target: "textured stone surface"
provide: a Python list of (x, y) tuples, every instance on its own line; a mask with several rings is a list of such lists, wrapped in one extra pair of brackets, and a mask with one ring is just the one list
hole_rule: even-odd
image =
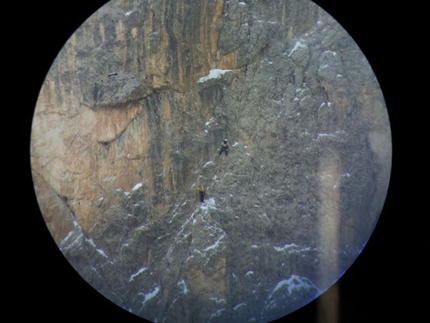
[[(208, 322), (265, 322), (287, 314), (311, 301), (334, 283), (356, 258), (371, 234), (383, 205), (389, 179), (391, 160), (391, 142), (389, 122), (382, 94), (373, 72), (354, 41), (331, 17), (310, 1), (197, 1), (190, 0), (114, 1), (102, 8), (84, 23), (68, 41), (53, 64), (41, 90), (33, 121), (31, 155), (34, 182), (40, 207), (50, 232), (70, 263), (92, 286), (118, 305), (146, 319), (161, 322)], [(228, 138), (231, 146), (229, 157), (218, 156), (217, 149), (224, 138)], [(199, 183), (207, 187), (207, 200), (200, 205), (194, 189)]]

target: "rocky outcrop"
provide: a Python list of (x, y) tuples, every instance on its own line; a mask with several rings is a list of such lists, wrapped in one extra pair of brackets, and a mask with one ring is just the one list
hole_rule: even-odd
[[(391, 145), (389, 122), (379, 85), (366, 59), (349, 35), (324, 11), (309, 1), (290, 0), (286, 1), (162, 0), (113, 0), (85, 22), (67, 42), (50, 69), (40, 93), (33, 121), (31, 152), (33, 176), (40, 208), (53, 238), (74, 268), (98, 291), (123, 308), (149, 320), (175, 323), (180, 316), (182, 322), (265, 322), (286, 315), (314, 299), (334, 283), (356, 258), (371, 234), (383, 205), (390, 175)], [(225, 137), (231, 142), (229, 156), (219, 156), (217, 150)], [(200, 205), (195, 190), (200, 183), (207, 188), (206, 202)]]

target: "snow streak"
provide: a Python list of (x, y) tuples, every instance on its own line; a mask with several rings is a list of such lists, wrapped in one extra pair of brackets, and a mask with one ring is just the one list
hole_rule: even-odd
[(144, 296), (144, 301), (143, 299), (142, 304), (144, 307), (146, 303), (157, 295), (160, 290), (160, 288), (159, 286), (155, 286), (150, 292), (145, 294), (141, 293), (139, 293), (139, 295)]
[(307, 47), (304, 45), (299, 41), (297, 41), (294, 47), (290, 52), (288, 56), (289, 58), (298, 48), (303, 47)]
[(218, 238), (216, 242), (209, 246), (204, 249), (203, 250), (203, 251), (207, 251), (217, 248), (220, 242), (225, 236), (225, 234), (222, 235)]
[(269, 295), (268, 298), (271, 299), (275, 293), (282, 289), (286, 289), (288, 291), (288, 295), (296, 291), (298, 291), (302, 289), (313, 289), (318, 290), (318, 289), (314, 283), (307, 278), (296, 275), (291, 275), (291, 277), (287, 279), (282, 280), (278, 282)]
[(138, 276), (147, 270), (147, 269), (148, 268), (144, 267), (140, 269), (135, 273), (130, 276), (129, 282), (131, 282), (135, 279), (134, 278)]
[(213, 70), (210, 70), (209, 74), (197, 80), (197, 83), (202, 83), (208, 81), (208, 80), (213, 79), (219, 78), (224, 74), (228, 72), (232, 72), (232, 70), (215, 69), (211, 69)]
[(189, 290), (188, 289), (185, 283), (185, 282), (183, 278), (182, 280), (177, 283), (177, 284), (181, 289), (183, 294), (187, 294)]
[(131, 191), (135, 191), (142, 187), (144, 185), (141, 183), (137, 183), (131, 190)]

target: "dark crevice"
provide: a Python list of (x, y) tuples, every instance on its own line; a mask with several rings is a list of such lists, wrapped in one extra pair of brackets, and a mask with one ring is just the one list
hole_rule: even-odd
[(124, 129), (119, 132), (113, 139), (105, 141), (99, 140), (98, 139), (98, 143), (102, 144), (108, 151), (110, 148), (111, 144), (118, 140), (125, 132), (133, 121), (134, 121), (143, 115), (143, 109), (142, 111), (135, 116), (136, 117), (131, 118), (127, 124), (124, 128)]
[(51, 192), (57, 196), (59, 200), (61, 200), (63, 204), (67, 209), (69, 211), (68, 214), (71, 218), (72, 222), (78, 224), (80, 228), (80, 229), (83, 234), (85, 238), (88, 238), (82, 227), (80, 226), (79, 222), (76, 217), (76, 215), (72, 208), (70, 204), (69, 199), (67, 196), (61, 194), (54, 189), (46, 180), (43, 175), (38, 172), (32, 168), (32, 172), (42, 179), (42, 180)]

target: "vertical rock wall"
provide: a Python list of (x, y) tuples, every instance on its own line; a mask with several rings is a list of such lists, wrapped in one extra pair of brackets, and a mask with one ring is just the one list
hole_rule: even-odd
[[(92, 286), (120, 306), (150, 320), (173, 322), (179, 317), (188, 322), (265, 322), (287, 314), (310, 301), (330, 286), (355, 259), (371, 234), (383, 205), (390, 173), (391, 147), (389, 123), (382, 95), (372, 70), (353, 40), (328, 14), (309, 1), (165, 0), (114, 0), (90, 17), (67, 42), (50, 69), (40, 93), (33, 122), (31, 160), (37, 197), (48, 228), (69, 261)], [(206, 204), (198, 204), (195, 188), (200, 183), (207, 188)], [(227, 136), (231, 149), (228, 157), (216, 154), (220, 144)]]

